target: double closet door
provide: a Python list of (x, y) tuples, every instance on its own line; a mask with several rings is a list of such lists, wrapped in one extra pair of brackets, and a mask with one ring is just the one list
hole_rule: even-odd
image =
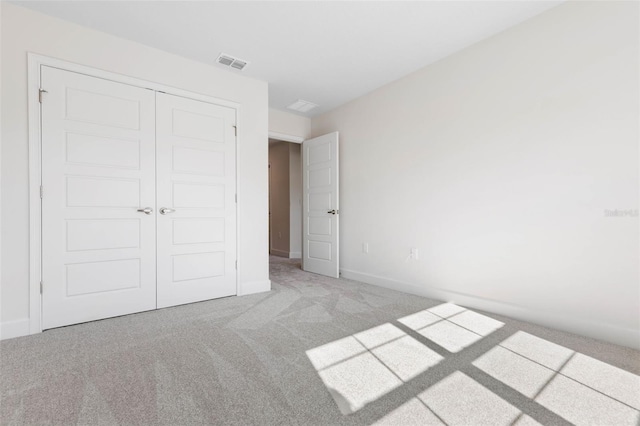
[(42, 316), (44, 329), (232, 295), (236, 295), (236, 138), (235, 134), (236, 114), (235, 109), (49, 67), (43, 67), (41, 74), (42, 100), (41, 106), (42, 162)]

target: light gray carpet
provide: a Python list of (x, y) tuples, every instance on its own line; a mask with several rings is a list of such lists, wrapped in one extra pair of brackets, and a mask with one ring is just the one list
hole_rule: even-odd
[[(539, 391), (540, 399), (527, 395), (529, 373), (515, 374), (513, 368), (504, 369), (499, 357), (479, 359), (520, 331), (553, 342), (592, 362), (599, 360), (618, 369), (640, 375), (640, 352), (484, 313), (506, 324), (453, 354), (397, 319), (442, 304), (436, 301), (342, 279), (337, 280), (302, 272), (297, 261), (271, 258), (272, 292), (210, 301), (51, 330), (36, 335), (0, 342), (0, 424), (173, 425), (206, 424), (261, 425), (366, 425), (381, 421), (393, 424), (436, 423), (495, 424), (490, 415), (517, 414), (517, 422), (537, 421), (543, 424), (569, 424), (568, 420), (578, 418), (584, 423), (599, 422), (601, 412), (585, 417), (585, 410), (610, 410), (612, 425), (619, 406), (627, 421), (635, 403), (623, 400), (635, 392), (633, 377), (626, 372), (630, 389), (616, 387), (596, 389), (594, 400), (571, 387), (591, 381), (599, 388), (598, 374), (576, 363), (576, 379), (563, 378)], [(383, 393), (378, 398), (349, 415), (342, 414), (336, 403), (342, 396), (328, 390), (305, 352), (383, 324), (391, 324), (442, 360), (424, 372)], [(484, 401), (474, 397), (475, 391), (488, 395)], [(366, 383), (360, 391), (370, 391)], [(513, 408), (500, 409), (504, 403)]]

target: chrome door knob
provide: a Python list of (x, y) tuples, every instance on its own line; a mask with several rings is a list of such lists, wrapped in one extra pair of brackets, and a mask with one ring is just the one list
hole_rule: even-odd
[(145, 213), (146, 215), (150, 215), (153, 211), (153, 209), (149, 207), (145, 207), (147, 208), (141, 208), (137, 209), (137, 212)]
[(169, 214), (175, 212), (175, 209), (163, 207), (160, 209), (160, 213), (163, 215)]

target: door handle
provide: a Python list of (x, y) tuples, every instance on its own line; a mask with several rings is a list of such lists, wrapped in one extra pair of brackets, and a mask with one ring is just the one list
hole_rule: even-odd
[(137, 209), (137, 212), (145, 213), (146, 215), (150, 215), (153, 211), (153, 209), (149, 207), (145, 207), (147, 208), (141, 208)]
[(334, 210), (336, 209), (332, 210), (331, 210), (326, 213), (336, 215), (338, 212), (338, 210)]
[(175, 212), (175, 209), (163, 207), (160, 209), (160, 213), (163, 215), (169, 214)]

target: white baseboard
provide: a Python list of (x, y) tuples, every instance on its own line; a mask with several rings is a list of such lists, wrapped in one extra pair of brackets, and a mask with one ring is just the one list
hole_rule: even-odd
[[(4, 322), (0, 323), (0, 340), (10, 339), (12, 338), (24, 336), (32, 334), (30, 331), (30, 319), (24, 319)], [(238, 284), (237, 296), (241, 296), (270, 291), (271, 289), (271, 280), (264, 280), (262, 281), (253, 281)]]
[(300, 252), (289, 252), (289, 256), (288, 257), (292, 259), (301, 259), (302, 257), (302, 253)]
[(390, 289), (434, 299), (458, 304), (469, 308), (487, 311), (551, 328), (589, 337), (640, 350), (640, 331), (592, 321), (588, 319), (542, 311), (467, 294), (459, 293), (427, 286), (419, 286), (361, 272), (341, 268), (341, 277)]
[(262, 281), (253, 281), (241, 283), (238, 284), (237, 296), (243, 296), (263, 292), (267, 292), (271, 290), (271, 280), (264, 280)]
[(3, 340), (18, 337), (25, 336), (30, 334), (30, 323), (29, 319), (20, 319), (22, 320), (17, 320), (0, 323), (0, 340)]
[(289, 258), (289, 253), (290, 252), (286, 251), (275, 249), (272, 248), (270, 251), (270, 254), (273, 255), (281, 257)]

